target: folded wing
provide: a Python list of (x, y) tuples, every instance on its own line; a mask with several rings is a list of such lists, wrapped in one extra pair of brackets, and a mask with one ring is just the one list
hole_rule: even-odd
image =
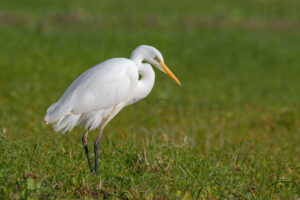
[(50, 106), (45, 117), (46, 123), (58, 123), (68, 117), (72, 119), (70, 123), (73, 127), (77, 124), (73, 121), (79, 120), (81, 114), (98, 111), (110, 108), (117, 104), (128, 101), (136, 86), (138, 79), (138, 70), (134, 63), (128, 59), (118, 58), (114, 58), (99, 64), (92, 68), (91, 68), (78, 77), (70, 86), (59, 100), (59, 101)]

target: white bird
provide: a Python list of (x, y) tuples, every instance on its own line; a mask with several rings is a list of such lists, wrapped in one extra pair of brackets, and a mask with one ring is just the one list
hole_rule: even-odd
[[(130, 59), (124, 58), (113, 58), (105, 61), (89, 69), (82, 74), (72, 83), (59, 100), (48, 108), (47, 113), (44, 119), (48, 123), (52, 124), (55, 131), (61, 131), (63, 132), (70, 131), (76, 126), (85, 126), (86, 130), (82, 138), (83, 144), (90, 168), (93, 173), (93, 169), (90, 158), (87, 143), (87, 137), (90, 131), (100, 126), (100, 130), (94, 145), (95, 161), (95, 172), (97, 175), (98, 163), (98, 150), (103, 130), (106, 124), (124, 107), (134, 103), (146, 97), (153, 87), (155, 80), (155, 74), (150, 64), (152, 64), (160, 70), (164, 72), (181, 85), (179, 81), (164, 63), (163, 55), (155, 47), (144, 45), (140, 45), (132, 53)], [(139, 79), (139, 74), (142, 77)]]

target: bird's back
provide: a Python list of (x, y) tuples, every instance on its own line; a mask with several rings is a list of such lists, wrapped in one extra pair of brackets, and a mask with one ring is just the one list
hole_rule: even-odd
[(66, 126), (71, 126), (67, 130), (71, 129), (78, 124), (83, 114), (95, 112), (108, 109), (113, 106), (127, 100), (127, 99), (133, 91), (136, 86), (138, 79), (138, 69), (135, 64), (135, 63), (128, 59), (122, 58), (115, 58), (103, 62), (91, 68), (79, 76), (69, 87), (59, 100), (59, 101), (50, 106), (44, 119), (49, 123), (57, 125), (64, 121), (67, 116), (71, 122), (66, 122), (65, 126), (60, 126), (56, 129), (66, 129)]

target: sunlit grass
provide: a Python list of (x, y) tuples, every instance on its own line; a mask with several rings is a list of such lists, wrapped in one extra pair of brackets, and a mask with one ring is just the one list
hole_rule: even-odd
[[(295, 199), (300, 197), (300, 170), (299, 159), (300, 151), (299, 114), (300, 70), (299, 3), (295, 1), (260, 1), (246, 2), (232, 0), (229, 4), (222, 1), (156, 1), (142, 2), (133, 0), (124, 2), (42, 1), (13, 2), (4, 0), (0, 9), (0, 163), (0, 198), (7, 199), (56, 199), (93, 198), (148, 199)], [(153, 45), (162, 51), (166, 62), (182, 83), (183, 87), (178, 86), (169, 78), (157, 70), (155, 87), (146, 99), (133, 106), (124, 109), (105, 129), (100, 149), (99, 176), (90, 174), (81, 142), (83, 129), (77, 128), (66, 134), (55, 133), (43, 120), (47, 107), (57, 100), (73, 80), (88, 68), (108, 58), (115, 57), (128, 57), (133, 49), (140, 44)], [(91, 150), (97, 134), (97, 130), (89, 136), (89, 145)]]

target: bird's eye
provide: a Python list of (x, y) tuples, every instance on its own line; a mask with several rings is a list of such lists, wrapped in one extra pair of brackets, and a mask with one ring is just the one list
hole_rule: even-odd
[(156, 55), (154, 58), (155, 61), (160, 62), (160, 60)]

